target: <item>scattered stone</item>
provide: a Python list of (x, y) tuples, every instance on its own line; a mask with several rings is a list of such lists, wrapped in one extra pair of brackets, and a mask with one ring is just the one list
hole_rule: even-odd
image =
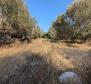
[(82, 83), (80, 79), (76, 73), (72, 72), (65, 72), (59, 76), (59, 82), (63, 84), (82, 84)]

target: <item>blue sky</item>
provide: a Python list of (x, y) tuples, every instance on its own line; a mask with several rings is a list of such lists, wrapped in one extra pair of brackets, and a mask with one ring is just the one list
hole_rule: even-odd
[(66, 11), (68, 6), (72, 3), (72, 0), (25, 0), (30, 14), (34, 17), (36, 18), (34, 19), (36, 19), (39, 26), (46, 32), (47, 32), (52, 22), (55, 21), (58, 15), (65, 13), (65, 11)]

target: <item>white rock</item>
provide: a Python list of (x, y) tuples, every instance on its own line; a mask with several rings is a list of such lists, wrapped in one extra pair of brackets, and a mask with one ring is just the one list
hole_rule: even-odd
[(72, 72), (66, 72), (62, 74), (59, 76), (59, 82), (63, 84), (82, 84), (81, 80), (80, 79), (77, 75), (76, 73)]

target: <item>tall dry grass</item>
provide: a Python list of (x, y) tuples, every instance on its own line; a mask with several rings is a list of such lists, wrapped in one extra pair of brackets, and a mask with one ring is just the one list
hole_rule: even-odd
[[(18, 72), (22, 71), (21, 70), (21, 65), (23, 70), (23, 68), (24, 68), (25, 77), (26, 77), (30, 78), (29, 74), (27, 77), (26, 73), (25, 66), (28, 72), (29, 70), (33, 77), (33, 73), (31, 72), (30, 65), (32, 61), (28, 64), (27, 56), (29, 60), (32, 57), (40, 58), (43, 62), (43, 65), (37, 65), (40, 67), (37, 67), (38, 73), (34, 74), (35, 77), (32, 79), (36, 79), (34, 78), (39, 77), (41, 78), (36, 80), (39, 80), (37, 81), (38, 83), (36, 84), (42, 84), (38, 82), (44, 80), (46, 75), (47, 75), (46, 83), (47, 84), (58, 84), (57, 77), (58, 79), (58, 75), (65, 71), (71, 70), (72, 71), (78, 71), (76, 72), (80, 75), (78, 76), (85, 76), (81, 78), (83, 79), (82, 80), (86, 79), (85, 75), (89, 73), (87, 73), (83, 71), (87, 69), (85, 68), (89, 63), (89, 67), (91, 63), (90, 57), (91, 53), (90, 54), (91, 47), (86, 44), (67, 44), (59, 42), (57, 43), (52, 43), (43, 39), (35, 39), (37, 40), (33, 40), (32, 43), (28, 44), (24, 43), (20, 44), (14, 44), (10, 47), (4, 47), (0, 48), (0, 77), (2, 81), (8, 79), (8, 76), (10, 81), (6, 84), (11, 84), (11, 82), (10, 78), (12, 74), (15, 74), (17, 68), (19, 68)], [(18, 75), (18, 77), (14, 76), (17, 78), (21, 78), (19, 79), (23, 80), (24, 74), (22, 75)], [(17, 80), (19, 84), (26, 84), (26, 83), (21, 83), (19, 82), (21, 81)], [(16, 81), (15, 83), (13, 78), (13, 84), (16, 84)], [(50, 75), (49, 72), (52, 72)], [(34, 82), (31, 84), (35, 84)], [(47, 83), (47, 81), (48, 81), (50, 82)], [(30, 84), (28, 82), (27, 84)], [(48, 76), (51, 75), (50, 77)], [(28, 81), (27, 79), (26, 81)], [(90, 83), (87, 84), (90, 84), (91, 82)], [(85, 82), (84, 84), (86, 84)], [(89, 72), (90, 74), (90, 71)], [(38, 74), (39, 73), (41, 74)], [(45, 75), (42, 75), (43, 74)], [(86, 80), (85, 81), (86, 83)], [(53, 82), (54, 80), (54, 83)]]

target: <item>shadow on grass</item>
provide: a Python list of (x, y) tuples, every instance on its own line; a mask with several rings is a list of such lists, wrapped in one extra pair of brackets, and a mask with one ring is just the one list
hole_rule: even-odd
[[(64, 70), (59, 70), (54, 66), (52, 64), (49, 60), (48, 62), (48, 56), (42, 56), (42, 55), (29, 52), (21, 52), (23, 53), (18, 53), (11, 57), (12, 56), (8, 56), (4, 58), (0, 59), (0, 61), (4, 61), (5, 64), (3, 65), (7, 65), (8, 62), (8, 66), (3, 66), (8, 68), (6, 70), (5, 72), (8, 72), (8, 73), (8, 75), (5, 79), (1, 80), (0, 79), (0, 84), (60, 84), (58, 80), (59, 75), (66, 71), (74, 71), (71, 69), (66, 70), (62, 71)], [(89, 69), (87, 70), (90, 70), (89, 73), (87, 72), (88, 73), (82, 72), (82, 77), (84, 73), (86, 74), (87, 79), (86, 79), (87, 81), (88, 82), (83, 84), (91, 84), (91, 69), (89, 67), (85, 70)], [(21, 61), (20, 58), (24, 60), (21, 60), (26, 62), (23, 63), (19, 62)], [(14, 68), (15, 66), (16, 64), (16, 68)], [(9, 73), (9, 72), (13, 72), (11, 73)], [(4, 71), (4, 68), (3, 69)]]
[(74, 44), (75, 43), (80, 44), (84, 44), (85, 42), (80, 40), (78, 41), (67, 40), (63, 40), (53, 39), (48, 39), (50, 42), (55, 43), (61, 42), (69, 44)]
[[(13, 73), (8, 73), (8, 77), (4, 79), (1, 81), (0, 80), (0, 84), (59, 84), (58, 79), (59, 74), (63, 73), (62, 72), (60, 69), (60, 71), (56, 69), (56, 67), (52, 65), (52, 64), (48, 62), (47, 58), (42, 56), (41, 55), (28, 52), (23, 52), (25, 53), (21, 53), (21, 54), (21, 56), (25, 58), (25, 63), (21, 65), (17, 64), (19, 63), (19, 60), (17, 58), (18, 54), (20, 54), (20, 53), (16, 54), (17, 55), (11, 57), (9, 56), (8, 58), (4, 58), (0, 59), (0, 61), (3, 60), (3, 61), (7, 61), (6, 64), (7, 66), (7, 62), (9, 62), (8, 64), (6, 72), (10, 72), (10, 68), (9, 70), (10, 66), (12, 66), (14, 67), (10, 67), (13, 68), (15, 67), (13, 66), (15, 63), (16, 67), (13, 71)], [(24, 56), (25, 55), (27, 56)], [(14, 61), (14, 64), (13, 63)], [(11, 70), (12, 72), (12, 69)]]
[(74, 45), (70, 44), (72, 43), (67, 44), (69, 43), (65, 44), (69, 47), (73, 47), (78, 48), (78, 46)]
[(88, 55), (91, 59), (91, 48), (88, 52)]

